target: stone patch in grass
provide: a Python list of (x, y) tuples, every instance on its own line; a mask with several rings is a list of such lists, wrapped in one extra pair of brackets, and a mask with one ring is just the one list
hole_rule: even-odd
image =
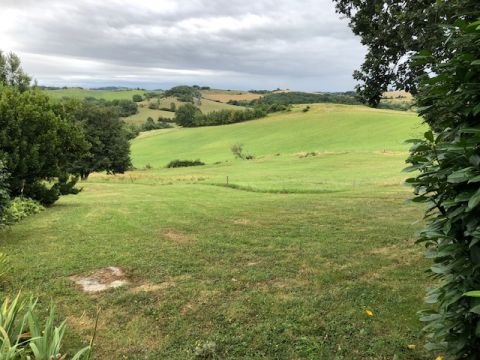
[(126, 285), (129, 283), (122, 269), (112, 266), (96, 270), (92, 275), (86, 277), (75, 275), (69, 278), (81, 287), (82, 291), (89, 293), (96, 293), (104, 291), (109, 289), (116, 288)]

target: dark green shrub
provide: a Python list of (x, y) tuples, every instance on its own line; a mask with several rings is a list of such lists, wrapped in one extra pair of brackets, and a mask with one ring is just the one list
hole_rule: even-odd
[(133, 102), (141, 102), (143, 99), (141, 95), (137, 94), (133, 95), (132, 98)]
[(49, 206), (56, 202), (59, 198), (61, 194), (57, 186), (54, 185), (50, 186), (45, 183), (41, 182), (36, 182), (34, 183), (25, 185), (24, 191), (23, 195), (28, 198), (30, 198), (40, 203), (45, 206)]
[(64, 175), (60, 176), (57, 181), (54, 185), (58, 190), (61, 196), (62, 195), (67, 195), (71, 194), (75, 195), (81, 192), (82, 189), (78, 188), (75, 187), (78, 182), (79, 178), (78, 176), (70, 176), (64, 174)]
[(187, 167), (194, 166), (201, 166), (206, 164), (197, 159), (193, 161), (189, 160), (174, 160), (167, 164), (166, 167), (167, 168)]
[[(408, 162), (412, 165), (406, 170), (420, 172), (417, 176), (407, 180), (414, 188), (417, 196), (413, 201), (427, 204), (427, 226), (421, 233), (419, 241), (427, 247), (427, 257), (435, 262), (429, 272), (437, 281), (435, 288), (429, 291), (426, 300), (428, 304), (434, 304), (434, 308), (423, 312), (421, 320), (426, 323), (425, 330), (428, 335), (427, 349), (446, 355), (452, 359), (480, 359), (480, 299), (464, 296), (466, 292), (480, 289), (480, 98), (480, 20), (468, 25), (458, 22), (447, 45), (447, 50), (454, 54), (450, 60), (433, 67), (432, 76), (425, 76), (419, 85), (417, 100), (419, 112), (431, 128), (422, 139), (412, 140), (413, 145)], [(424, 52), (415, 58), (417, 62), (435, 63), (430, 53)]]

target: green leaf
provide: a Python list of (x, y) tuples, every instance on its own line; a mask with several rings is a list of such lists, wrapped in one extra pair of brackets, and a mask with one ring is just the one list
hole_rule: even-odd
[(471, 197), (468, 203), (468, 209), (471, 210), (477, 206), (480, 202), (480, 189), (478, 189), (476, 193)]
[(480, 297), (480, 290), (476, 290), (474, 291), (470, 291), (463, 294), (464, 296), (473, 297)]
[(424, 136), (428, 141), (433, 142), (434, 142), (434, 136), (432, 131), (431, 130), (426, 132), (425, 131)]
[(471, 177), (471, 167), (468, 167), (454, 172), (448, 176), (447, 181), (450, 183), (460, 183), (468, 181)]

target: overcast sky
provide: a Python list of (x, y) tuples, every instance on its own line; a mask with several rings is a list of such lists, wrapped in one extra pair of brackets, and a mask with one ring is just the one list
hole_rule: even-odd
[(94, 86), (116, 85), (152, 88), (164, 88), (179, 84), (195, 84), (234, 89), (262, 89), (285, 88), (316, 91), (340, 91), (353, 89), (352, 71), (360, 65), (365, 52), (359, 41), (335, 11), (331, 0), (80, 0), (73, 1), (54, 0), (0, 0), (0, 50), (15, 52), (21, 56), (25, 70), (43, 85)]

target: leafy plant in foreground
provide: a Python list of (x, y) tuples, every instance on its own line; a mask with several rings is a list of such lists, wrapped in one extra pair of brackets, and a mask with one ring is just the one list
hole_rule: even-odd
[[(33, 359), (38, 360), (67, 359), (67, 354), (62, 354), (61, 349), (63, 338), (65, 333), (66, 325), (65, 321), (58, 326), (55, 325), (55, 312), (54, 307), (51, 307), (49, 314), (45, 323), (40, 322), (36, 314), (37, 300), (31, 300), (27, 302), (24, 300), (20, 300), (20, 293), (12, 301), (8, 295), (4, 300), (0, 310), (0, 360), (14, 360)], [(91, 345), (82, 349), (69, 359), (74, 360), (84, 359), (88, 357), (91, 347)]]
[[(413, 145), (408, 162), (412, 165), (406, 170), (420, 172), (417, 176), (407, 180), (414, 188), (417, 196), (413, 201), (427, 204), (427, 227), (421, 232), (419, 241), (427, 247), (427, 255), (434, 263), (429, 272), (438, 282), (438, 286), (429, 292), (426, 299), (427, 303), (435, 305), (434, 309), (423, 311), (421, 320), (426, 323), (425, 330), (428, 338), (427, 349), (457, 359), (480, 359), (480, 299), (468, 295), (475, 295), (473, 291), (480, 288), (480, 20), (468, 25), (460, 21), (451, 32), (452, 36), (447, 45), (449, 51), (455, 54), (450, 60), (433, 68), (436, 75), (424, 78), (420, 83), (418, 99), (419, 111), (433, 130), (425, 132), (424, 139), (412, 140)], [(432, 63), (430, 53), (422, 52), (415, 61)]]

